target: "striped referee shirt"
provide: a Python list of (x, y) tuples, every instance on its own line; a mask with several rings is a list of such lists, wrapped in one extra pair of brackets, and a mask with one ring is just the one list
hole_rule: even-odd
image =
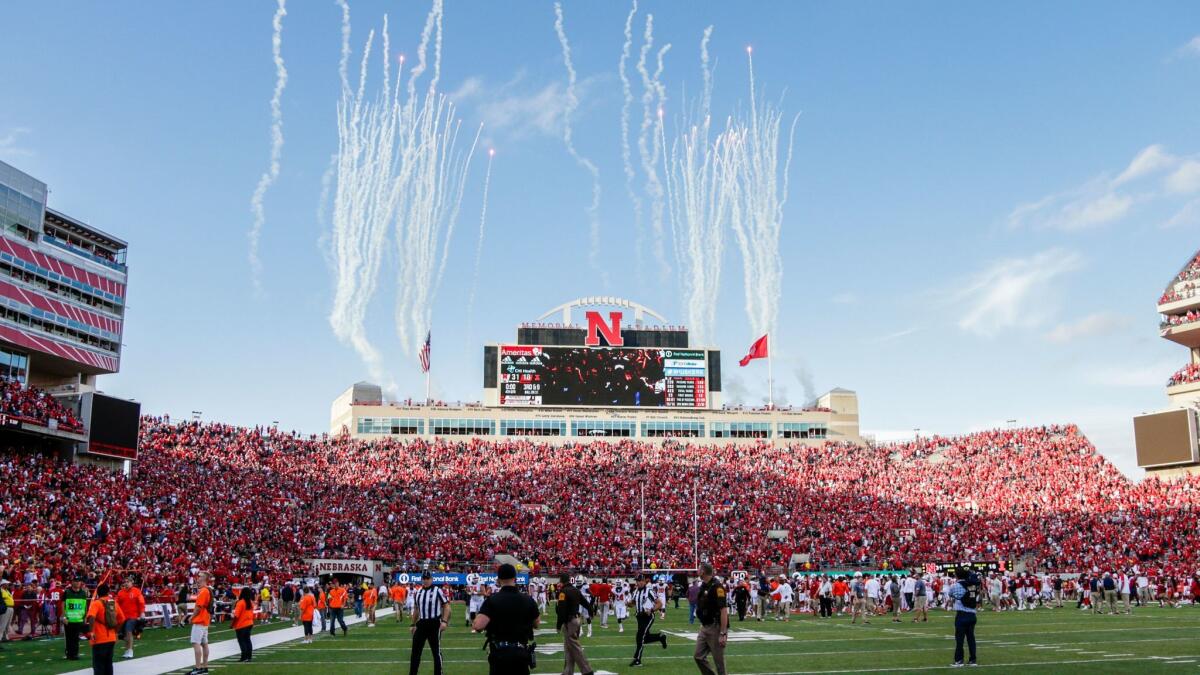
[(426, 588), (422, 587), (416, 591), (414, 602), (418, 620), (428, 620), (432, 619), (437, 620), (441, 618), (443, 606), (447, 603), (441, 589), (433, 586)]
[(655, 589), (648, 585), (646, 587), (635, 590), (633, 594), (634, 607), (636, 612), (643, 613), (649, 613), (653, 611), (657, 600), (657, 593)]

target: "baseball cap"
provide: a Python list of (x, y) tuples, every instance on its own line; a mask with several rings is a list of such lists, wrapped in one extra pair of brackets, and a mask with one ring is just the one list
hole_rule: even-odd
[(860, 578), (862, 577), (862, 573), (860, 572), (855, 572), (854, 575), (855, 578)]
[(499, 565), (497, 572), (497, 576), (498, 580), (507, 580), (516, 578), (516, 570), (513, 565), (507, 563)]
[(426, 570), (424, 571), (423, 571), (421, 575), (421, 579), (432, 579), (432, 575), (430, 571)]

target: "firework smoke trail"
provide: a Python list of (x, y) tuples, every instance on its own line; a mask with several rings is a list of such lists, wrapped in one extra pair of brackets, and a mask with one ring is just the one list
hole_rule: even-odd
[(556, 2), (554, 6), (556, 17), (554, 27), (562, 50), (564, 64), (568, 77), (568, 83), (566, 91), (566, 104), (563, 111), (563, 140), (569, 154), (575, 159), (577, 163), (588, 171), (592, 180), (592, 200), (587, 209), (590, 227), (590, 246), (589, 261), (593, 268), (601, 272), (603, 284), (608, 286), (608, 278), (599, 265), (600, 238), (598, 209), (600, 204), (601, 190), (598, 167), (589, 159), (580, 155), (573, 144), (572, 117), (580, 104), (576, 91), (577, 76), (572, 62), (570, 46), (565, 32), (563, 10), (560, 2)]
[(624, 26), (624, 41), (618, 67), (618, 72), (622, 86), (623, 98), (620, 123), (621, 131), (621, 144), (623, 167), (626, 178), (626, 189), (634, 208), (635, 225), (639, 240), (638, 251), (643, 248), (641, 244), (643, 207), (641, 199), (634, 187), (636, 175), (632, 162), (629, 127), (630, 123), (630, 111), (633, 101), (631, 84), (625, 68), (631, 53), (633, 20), (637, 12), (638, 2), (634, 0)]
[(760, 109), (754, 84), (752, 52), (748, 46), (747, 50), (751, 88), (751, 114), (748, 128), (743, 125), (745, 140), (738, 155), (737, 168), (740, 179), (738, 213), (730, 220), (743, 258), (746, 311), (755, 334), (767, 333), (775, 329), (782, 286), (782, 259), (779, 253), (779, 239), (789, 188), (788, 177), (792, 156), (797, 115), (792, 121), (787, 142), (787, 152), (782, 171), (782, 186), (779, 180), (779, 134), (783, 113), (778, 107), (764, 102)]
[(251, 268), (252, 280), (256, 293), (262, 293), (262, 265), (258, 250), (262, 229), (265, 223), (265, 214), (263, 203), (266, 192), (279, 176), (282, 150), (284, 144), (281, 102), (282, 95), (287, 83), (288, 75), (281, 52), (282, 34), (282, 22), (287, 13), (286, 8), (286, 0), (279, 0), (273, 19), (272, 51), (276, 74), (276, 82), (270, 103), (271, 113), (271, 143), (269, 169), (261, 176), (251, 199), (251, 211), (253, 215), (253, 223), (248, 234), (249, 244), (249, 260)]
[(701, 63), (704, 85), (696, 112), (700, 120), (685, 125), (688, 129), (675, 140), (668, 156), (664, 135), (660, 135), (660, 143), (667, 167), (665, 182), (676, 257), (684, 295), (684, 303), (689, 326), (699, 345), (714, 338), (716, 302), (720, 286), (720, 274), (724, 245), (724, 230), (736, 210), (738, 195), (737, 161), (744, 137), (728, 120), (725, 130), (711, 140), (711, 116), (709, 108), (712, 78), (708, 63), (707, 47), (712, 31), (711, 26), (705, 30), (701, 43)]
[(659, 144), (652, 141), (652, 136), (663, 134), (663, 106), (665, 102), (665, 88), (660, 79), (664, 64), (664, 57), (671, 45), (664, 45), (657, 54), (657, 65), (655, 73), (651, 75), (647, 67), (647, 59), (653, 47), (653, 14), (647, 14), (642, 43), (636, 68), (642, 80), (643, 92), (643, 117), (638, 140), (639, 155), (646, 182), (645, 190), (650, 199), (650, 218), (654, 244), (655, 263), (664, 275), (670, 273), (665, 253), (663, 218), (665, 203), (665, 193), (658, 175), (660, 152)]
[[(355, 348), (375, 378), (391, 390), (396, 386), (385, 373), (381, 355), (368, 338), (365, 327), (368, 307), (376, 292), (387, 242), (392, 236), (398, 249), (396, 260), (400, 282), (396, 308), (397, 333), (404, 351), (409, 354), (416, 347), (410, 336), (427, 331), (432, 314), (432, 299), (441, 281), (474, 147), (466, 154), (455, 149), (460, 123), (447, 99), (435, 91), (440, 72), (442, 33), (442, 2), (435, 0), (429, 13), (407, 87), (403, 83), (403, 59), (393, 82), (387, 16), (380, 34), (383, 56), (381, 85), (369, 95), (367, 86), (374, 31), (367, 35), (356, 88), (351, 85), (348, 70), (350, 54), (350, 18), (348, 5), (343, 1), (342, 51), (339, 66), (341, 93), (338, 109), (339, 148), (336, 157), (331, 236), (336, 287), (330, 322), (337, 338)], [(434, 51), (429, 86), (421, 95), (415, 90), (419, 79), (429, 69), (428, 50)]]
[[(397, 333), (404, 353), (415, 353), (431, 326), (433, 302), (446, 268), (450, 244), (461, 206), (467, 176), (482, 129), (478, 128), (470, 148), (464, 153), (456, 148), (462, 122), (457, 118), (453, 104), (435, 89), (440, 77), (443, 9), (442, 0), (435, 0), (428, 16), (417, 53), (417, 64), (411, 71), (407, 87), (408, 101), (394, 105), (404, 132), (400, 141), (403, 168), (394, 192), (396, 220), (395, 241), (399, 263), (398, 278), (400, 286), (395, 311)], [(428, 70), (427, 51), (432, 43), (433, 51), (432, 74), (424, 95), (416, 94), (416, 82)]]
[(473, 277), (468, 299), (467, 316), (467, 329), (466, 334), (468, 346), (471, 341), (473, 317), (473, 308), (475, 301), (484, 244), (485, 229), (492, 165), (495, 153), (495, 149), (488, 149), (488, 161), (485, 174), (482, 197), (482, 204), (480, 217), (479, 234), (476, 251)]

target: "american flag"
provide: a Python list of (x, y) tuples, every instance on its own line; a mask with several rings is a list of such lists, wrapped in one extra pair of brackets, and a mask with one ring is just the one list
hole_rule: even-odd
[(422, 372), (428, 373), (430, 369), (431, 332), (428, 332), (423, 346), (420, 351), (419, 356)]

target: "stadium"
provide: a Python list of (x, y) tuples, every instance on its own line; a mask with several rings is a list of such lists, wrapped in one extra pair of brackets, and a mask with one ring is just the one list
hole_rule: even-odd
[[(251, 197), (248, 260), (230, 264), (218, 203), (237, 167), (239, 125), (224, 116), (244, 94), (228, 70), (162, 85), (161, 106), (127, 94), (138, 108), (202, 110), (213, 119), (173, 125), (169, 141), (125, 143), (144, 173), (71, 179), (75, 155), (24, 150), (29, 127), (0, 127), (0, 614), (0, 674), (447, 673), (713, 674), (918, 673), (964, 667), (1035, 673), (1170, 673), (1200, 668), (1200, 250), (1177, 246), (1200, 203), (1200, 158), (1151, 145), (1126, 166), (1010, 211), (1006, 232), (1045, 238), (1091, 233), (1154, 200), (1183, 200), (1158, 228), (1176, 243), (1142, 255), (1169, 279), (1157, 301), (1158, 329), (1143, 321), (1119, 350), (1189, 354), (1159, 392), (1159, 363), (1150, 366), (1163, 407), (1117, 415), (1136, 459), (1136, 478), (1083, 419), (1042, 424), (1011, 409), (1046, 408), (1051, 383), (1076, 378), (1074, 360), (1037, 357), (1124, 329), (1100, 278), (1140, 291), (1139, 278), (1115, 266), (1094, 275), (1086, 293), (1056, 304), (1053, 281), (1087, 266), (1067, 245), (969, 270), (948, 291), (923, 289), (902, 301), (884, 291), (961, 258), (960, 240), (903, 228), (901, 245), (821, 222), (833, 237), (780, 244), (796, 125), (758, 89), (748, 45), (749, 105), (732, 105), (723, 131), (714, 126), (712, 26), (700, 29), (700, 97), (681, 101), (678, 121), (662, 76), (671, 42), (655, 41), (653, 15), (631, 3), (616, 77), (577, 75), (589, 44), (571, 52), (567, 17), (611, 8), (551, 5), (565, 81), (534, 90), (516, 44), (517, 74), (468, 76), (454, 89), (440, 80), (444, 3), (433, 0), (413, 60), (391, 46), (387, 25), (351, 39), (350, 5), (339, 1), (338, 97), (335, 153), (295, 143), (325, 166), (286, 199), (319, 195), (319, 240), (289, 203), (277, 230), (268, 193), (282, 175), (284, 86), (305, 76), (282, 46), (287, 0), (276, 0), (271, 26), (271, 159)], [(511, 215), (499, 244), (485, 239), (496, 137), (538, 163), (547, 136), (566, 164), (496, 187)], [(476, 154), (487, 148), (473, 270), (451, 243)], [(834, 375), (789, 404), (776, 377), (804, 380), (781, 326), (808, 331), (814, 357)], [(607, 164), (572, 125), (609, 102), (617, 96), (622, 147)], [(870, 431), (919, 424), (948, 410), (970, 420), (1020, 417), (951, 434)], [(466, 402), (433, 393), (432, 355), (472, 376)], [(568, 202), (579, 233), (547, 216), (579, 175), (593, 179), (590, 208)], [(601, 208), (601, 173), (625, 176), (629, 228)], [(304, 286), (316, 262), (283, 245), (283, 237), (316, 240), (333, 288)], [(215, 65), (204, 11), (184, 22), (176, 7), (165, 40), (197, 35)], [(943, 390), (940, 399), (880, 391), (884, 371), (905, 389), (927, 379)], [(739, 253), (744, 294), (730, 301), (720, 276)], [(379, 341), (379, 299), (394, 301), (395, 341)], [(110, 157), (125, 117), (115, 112), (96, 135)], [(766, 376), (762, 401), (733, 392), (746, 372)], [(529, 8), (513, 5), (486, 27), (503, 38), (520, 33), (504, 21)], [(139, 56), (156, 88), (176, 61)], [(465, 317), (462, 349), (431, 336)], [(219, 30), (235, 53), (240, 23), (217, 11)], [(899, 184), (937, 154), (924, 145), (920, 161), (886, 176)], [(987, 392), (1021, 391), (1021, 399), (992, 412)], [(1198, 37), (1156, 65), (1200, 57)], [(953, 378), (913, 365), (927, 357), (955, 365)], [(921, 321), (928, 306), (953, 305), (954, 320)], [(1070, 303), (1101, 305), (1075, 324), (1064, 318)], [(980, 338), (980, 351), (958, 351), (947, 333)], [(816, 98), (814, 118), (854, 117)], [(484, 118), (469, 144), (465, 112), (473, 106)], [(292, 5), (301, 36), (319, 22)], [(12, 36), (15, 45), (44, 29), (37, 20)], [(753, 34), (774, 22), (746, 8)], [(995, 375), (1019, 360), (1034, 364), (1009, 378)], [(715, 329), (733, 307), (739, 332)], [(77, 96), (110, 116), (107, 97)], [(837, 194), (836, 211), (870, 200)], [(151, 137), (157, 127), (138, 117), (136, 133)], [(1026, 328), (1023, 343), (993, 327)], [(249, 262), (250, 282), (228, 271)], [(1060, 378), (1027, 379), (1039, 367)]]
[[(188, 617), (197, 571), (210, 570), (221, 594), (249, 585), (266, 594), (256, 608), (265, 633), (283, 640), (258, 656), (264, 669), (379, 667), (377, 637), (364, 636), (353, 654), (289, 649), (294, 589), (332, 580), (417, 587), (422, 571), (433, 570), (448, 590), (469, 587), (469, 576), (512, 562), (535, 595), (561, 573), (627, 583), (642, 571), (652, 574), (668, 599), (667, 633), (687, 640), (687, 579), (708, 562), (733, 580), (761, 573), (795, 586), (797, 622), (780, 631), (737, 627), (729, 659), (768, 660), (802, 655), (826, 639), (803, 628), (820, 589), (808, 580), (915, 570), (936, 580), (963, 563), (992, 573), (1000, 607), (1050, 607), (1063, 598), (1089, 608), (1096, 599), (1080, 589), (1099, 573), (1115, 574), (1138, 609), (1114, 630), (1158, 636), (1184, 621), (1138, 623), (1196, 599), (1200, 584), (1200, 495), (1191, 368), (1173, 377), (1167, 394), (1187, 420), (1138, 430), (1139, 453), (1151, 470), (1169, 465), (1169, 474), (1132, 483), (1106, 461), (1074, 426), (1004, 429), (951, 438), (932, 436), (896, 444), (872, 444), (860, 437), (856, 393), (835, 388), (804, 408), (723, 406), (720, 349), (688, 342), (688, 331), (636, 302), (612, 297), (582, 298), (549, 310), (538, 322), (520, 324), (514, 344), (483, 345), (483, 384), (478, 404), (384, 401), (380, 386), (358, 383), (333, 401), (329, 434), (316, 436), (154, 416), (142, 417), (134, 440), (121, 440), (134, 402), (115, 405), (95, 388), (95, 348), (69, 331), (46, 330), (47, 306), (80, 316), (78, 289), (98, 306), (98, 279), (112, 279), (111, 310), (126, 280), (117, 263), (61, 241), (118, 241), (37, 202), (45, 187), (6, 165), (4, 189), (34, 202), (2, 236), (13, 313), (20, 298), (27, 314), (3, 317), (7, 454), (0, 467), (13, 495), (4, 505), (5, 578), (16, 591), (6, 659), (31, 655), (24, 672), (58, 672), (40, 656), (61, 648), (47, 601), (77, 574), (89, 585), (134, 578), (145, 599), (139, 653), (170, 655), (176, 629), (158, 629)], [(1197, 256), (1176, 277), (1160, 305), (1167, 339), (1183, 341), (1174, 323), (1192, 306), (1168, 294), (1193, 283)], [(1125, 656), (1062, 660), (1060, 665), (1109, 662), (1140, 668), (1188, 662), (1157, 646), (1151, 662), (1132, 645)], [(598, 623), (587, 646), (599, 658), (623, 665), (629, 639)], [(204, 488), (210, 475), (238, 471), (256, 490), (238, 497)], [(470, 632), (446, 637), (455, 669), (478, 670), (484, 661), (466, 650)], [(945, 637), (922, 628), (898, 634), (925, 647), (905, 651), (914, 666)], [(1038, 667), (1061, 667), (1018, 639), (1005, 650)], [(494, 484), (460, 480), (463, 467), (485, 467)], [(70, 292), (53, 284), (65, 278), (94, 279)], [(120, 507), (98, 515), (88, 504), (101, 497)], [(761, 618), (777, 618), (776, 602), (765, 599)], [(540, 642), (545, 659), (557, 653), (548, 634)], [(1014, 629), (1049, 622), (1039, 616), (1010, 624)], [(893, 639), (886, 631), (861, 640)], [(216, 612), (231, 612), (228, 595)]]

